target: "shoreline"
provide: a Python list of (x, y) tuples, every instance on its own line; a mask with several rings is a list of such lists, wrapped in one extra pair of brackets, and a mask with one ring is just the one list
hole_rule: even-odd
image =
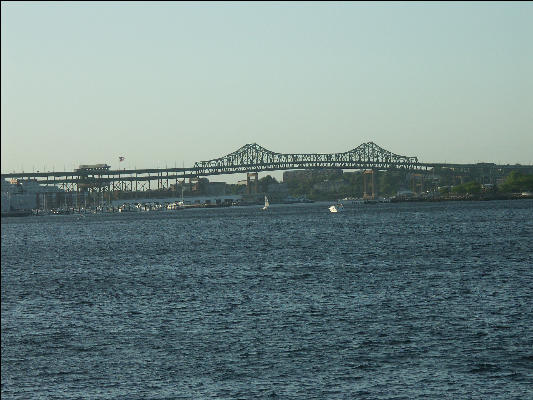
[[(386, 202), (375, 200), (370, 200), (360, 204), (398, 203), (433, 202), (458, 202), (463, 201), (467, 202), (478, 201), (527, 200), (533, 199), (533, 196), (511, 195), (509, 196), (466, 196), (442, 198), (392, 198)], [(70, 209), (65, 212), (45, 212), (42, 210), (15, 210), (8, 212), (2, 212), (1, 218), (29, 217), (51, 215), (93, 214), (119, 214), (118, 209), (111, 211), (104, 211), (88, 209), (81, 211), (74, 209)], [(129, 211), (125, 214), (137, 213), (156, 212), (163, 212), (182, 211), (188, 209), (211, 208), (243, 207), (256, 205), (258, 204), (244, 204), (228, 206), (229, 205), (201, 204), (189, 205), (173, 209), (157, 209), (133, 212)], [(303, 204), (301, 203), (272, 203), (278, 205)], [(330, 202), (334, 200), (313, 201), (316, 202)]]
[(533, 199), (533, 196), (529, 195), (515, 194), (511, 194), (509, 195), (500, 195), (490, 196), (476, 195), (452, 196), (429, 198), (425, 198), (421, 197), (415, 198), (399, 198), (391, 199), (391, 202), (437, 202), (460, 201), (485, 201), (508, 200), (514, 200)]

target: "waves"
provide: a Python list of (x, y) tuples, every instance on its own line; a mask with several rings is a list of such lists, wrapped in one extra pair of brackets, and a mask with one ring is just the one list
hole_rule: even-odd
[[(123, 215), (76, 220), (68, 216), (2, 225), (2, 396), (6, 398), (50, 397), (61, 398), (422, 398), (530, 398), (533, 367), (533, 338), (531, 333), (533, 280), (528, 242), (533, 235), (532, 226), (520, 223), (531, 215), (531, 203), (516, 202), (452, 204), (385, 204), (370, 208), (347, 209), (341, 222), (317, 203), (295, 208), (278, 207), (267, 215), (249, 207), (152, 216)], [(461, 220), (460, 230), (450, 227)]]

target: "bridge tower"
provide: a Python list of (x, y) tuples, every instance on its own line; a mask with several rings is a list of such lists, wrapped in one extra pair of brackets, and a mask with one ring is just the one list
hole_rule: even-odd
[(375, 198), (375, 185), (374, 170), (372, 169), (370, 170), (365, 170), (363, 173), (363, 199), (370, 199), (374, 200)]
[(247, 173), (247, 194), (254, 194), (258, 192), (258, 173), (256, 172)]

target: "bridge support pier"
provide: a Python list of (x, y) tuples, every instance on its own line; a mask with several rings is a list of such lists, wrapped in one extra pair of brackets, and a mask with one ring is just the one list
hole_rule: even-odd
[(258, 192), (258, 174), (257, 172), (253, 172), (251, 173), (247, 173), (247, 194), (254, 194)]
[(363, 173), (363, 199), (369, 199), (374, 200), (375, 198), (375, 187), (374, 170), (365, 170)]

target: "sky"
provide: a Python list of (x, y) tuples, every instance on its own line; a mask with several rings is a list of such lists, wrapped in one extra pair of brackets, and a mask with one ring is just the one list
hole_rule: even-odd
[(206, 2), (8, 2), (1, 2), (1, 173), (72, 170), (82, 164), (108, 163), (113, 168), (155, 168), (191, 166), (196, 162), (221, 157), (251, 142), (278, 153), (342, 153), (370, 141), (396, 154), (418, 157), (419, 161), (464, 163), (481, 162), (533, 164), (533, 2)]

